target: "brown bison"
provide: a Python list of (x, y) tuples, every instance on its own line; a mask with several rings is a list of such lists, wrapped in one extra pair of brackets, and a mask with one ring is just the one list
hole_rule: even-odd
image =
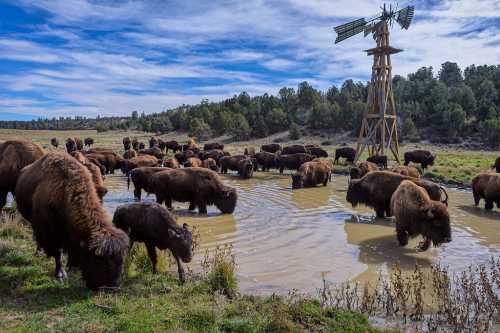
[(374, 155), (369, 157), (368, 156), (367, 161), (370, 162), (374, 163), (377, 165), (382, 169), (387, 169), (388, 165), (388, 159), (386, 155)]
[(332, 173), (334, 169), (334, 165), (332, 160), (327, 158), (323, 158), (319, 157), (321, 158), (315, 158), (311, 161), (316, 162), (323, 163), (324, 165), (330, 169), (330, 173)]
[(85, 155), (77, 151), (72, 153), (72, 156), (79, 162), (87, 168), (91, 174), (97, 193), (101, 201), (108, 191), (104, 184), (104, 177), (102, 173), (100, 168), (89, 160)]
[(500, 173), (500, 156), (498, 157), (497, 157), (493, 166), (492, 165), (492, 169), (496, 169), (496, 172), (499, 173)]
[(160, 165), (159, 161), (156, 157), (149, 155), (140, 155), (136, 157), (129, 160), (124, 160), (124, 161), (121, 166), (121, 170), (123, 174), (128, 175), (128, 173), (132, 170), (136, 168), (143, 167), (156, 167)]
[(314, 156), (309, 154), (299, 153), (297, 154), (292, 154), (288, 155), (284, 154), (277, 157), (277, 163), (280, 173), (283, 173), (284, 169), (297, 170), (298, 170), (303, 163), (308, 162), (314, 159), (316, 157)]
[(6, 205), (8, 192), (15, 194), (16, 185), (21, 169), (41, 158), (44, 154), (44, 150), (36, 144), (28, 141), (16, 140), (11, 140), (0, 144), (0, 210)]
[(195, 157), (191, 157), (187, 159), (187, 160), (184, 164), (185, 167), (202, 167), (202, 162), (199, 158)]
[(82, 149), (78, 149), (77, 145), (76, 138), (68, 138), (66, 141), (66, 149), (68, 154), (70, 154), (75, 151), (80, 150)]
[[(131, 145), (134, 150), (138, 151), (139, 149), (139, 144), (140, 144), (137, 138), (133, 138), (131, 142)], [(124, 144), (124, 149), (125, 147), (125, 142)], [(128, 149), (130, 149), (130, 144), (129, 147)], [(126, 148), (125, 150), (127, 150)]]
[(186, 150), (175, 154), (174, 157), (182, 164), (186, 162), (189, 158), (194, 157), (198, 157), (198, 153), (197, 155), (194, 151), (188, 150)]
[(356, 151), (354, 148), (348, 147), (344, 147), (342, 148), (337, 148), (335, 152), (335, 155), (334, 164), (337, 164), (340, 158), (345, 158), (348, 163), (354, 163), (354, 160), (356, 156)]
[(286, 155), (297, 154), (301, 153), (306, 154), (310, 154), (309, 150), (303, 145), (290, 145), (292, 146), (283, 147), (281, 154)]
[(138, 151), (138, 155), (149, 155), (154, 156), (159, 159), (161, 160), (164, 156), (163, 152), (158, 147), (154, 146), (153, 147), (146, 149), (142, 149)]
[(277, 153), (277, 152), (282, 150), (282, 149), (281, 145), (274, 143), (272, 144), (266, 144), (261, 146), (261, 152)]
[(218, 167), (217, 163), (214, 159), (210, 158), (206, 158), (208, 159), (203, 160), (202, 165), (202, 167), (209, 169), (213, 171), (217, 172), (219, 168)]
[(224, 144), (219, 143), (215, 142), (213, 143), (208, 143), (204, 145), (203, 150), (206, 151), (217, 149), (218, 150), (224, 150)]
[(327, 186), (328, 182), (330, 178), (331, 170), (325, 163), (319, 162), (312, 162), (307, 162), (301, 165), (297, 173), (292, 175), (292, 188), (295, 189), (306, 187), (314, 187), (319, 184), (323, 184), (323, 186)]
[(137, 152), (133, 149), (128, 149), (130, 150), (126, 150), (123, 155), (123, 159), (127, 160), (138, 156)]
[(261, 167), (262, 171), (268, 171), (272, 168), (277, 168), (277, 158), (275, 154), (264, 151), (263, 151), (256, 153), (254, 157), (257, 161), (257, 165)]
[(244, 155), (252, 157), (254, 157), (256, 153), (254, 147), (248, 147), (244, 149)]
[(162, 171), (167, 170), (170, 168), (162, 167), (139, 167), (132, 170), (128, 173), (127, 182), (127, 188), (130, 189), (130, 180), (134, 185), (134, 196), (137, 200), (141, 200), (142, 189), (149, 193), (153, 193), (153, 192), (150, 186), (150, 181), (152, 176), (156, 173)]
[(170, 141), (164, 142), (165, 150), (165, 151), (167, 154), (169, 149), (173, 151), (175, 153), (182, 150), (182, 147), (177, 141), (173, 140), (174, 141)]
[(153, 268), (153, 272), (157, 274), (157, 257), (156, 248), (163, 250), (169, 249), (177, 262), (179, 278), (181, 282), (185, 282), (185, 274), (182, 266), (181, 261), (187, 263), (191, 261), (193, 256), (192, 250), (193, 246), (192, 234), (188, 229), (187, 223), (182, 226), (177, 225), (175, 216), (162, 206), (155, 203), (134, 203), (118, 207), (114, 213), (113, 222), (117, 227), (125, 231), (129, 235), (130, 241), (130, 248), (136, 242), (144, 242)]
[(235, 155), (233, 156), (226, 156), (222, 157), (219, 161), (221, 169), (221, 173), (226, 174), (228, 170), (237, 171), (239, 175), (243, 178), (251, 178), (253, 174), (254, 166), (252, 160), (248, 156), (242, 155)]
[(328, 152), (323, 149), (319, 147), (307, 147), (306, 145), (306, 149), (308, 149), (311, 155), (313, 155), (318, 158), (327, 158), (328, 156)]
[(422, 168), (422, 169), (426, 169), (430, 164), (430, 166), (434, 165), (435, 157), (432, 153), (426, 150), (415, 150), (408, 152), (404, 153), (404, 164), (405, 166), (409, 165), (410, 162), (416, 163), (420, 163)]
[(396, 173), (407, 176), (415, 178), (421, 178), (422, 175), (420, 171), (416, 167), (412, 166), (404, 166), (399, 165), (401, 166), (396, 166), (390, 169), (390, 171)]
[(151, 137), (149, 141), (149, 148), (158, 147), (159, 149), (159, 142), (158, 138), (154, 137)]
[(361, 178), (369, 172), (374, 171), (378, 171), (379, 167), (374, 163), (366, 161), (367, 162), (361, 162), (356, 166), (351, 167), (350, 170), (350, 178), (353, 179), (357, 179)]
[(59, 144), (59, 140), (58, 139), (54, 137), (55, 138), (50, 139), (52, 140), (50, 141), (52, 146), (56, 148), (58, 148)]
[(138, 142), (138, 149), (134, 148), (134, 150), (144, 150), (146, 147), (144, 142)]
[(88, 137), (84, 139), (84, 142), (85, 146), (89, 147), (90, 148), (94, 143), (94, 139), (89, 137)]
[(159, 172), (152, 176), (151, 181), (151, 187), (157, 198), (158, 203), (165, 203), (168, 208), (172, 209), (172, 200), (190, 203), (189, 209), (193, 210), (197, 207), (200, 214), (207, 214), (207, 205), (215, 205), (222, 213), (227, 214), (233, 213), (237, 202), (237, 193), (235, 189), (224, 185), (216, 172), (202, 168), (185, 168), (183, 169), (173, 169)]
[(202, 161), (203, 160), (210, 158), (214, 159), (218, 165), (220, 158), (224, 157), (222, 156), (227, 156), (226, 153), (228, 153), (218, 149), (212, 149), (214, 150), (204, 151), (200, 152), (199, 157)]
[[(124, 139), (123, 137), (122, 144), (123, 142), (124, 151), (126, 151), (130, 149), (131, 147), (131, 141), (130, 137), (125, 137)], [(134, 140), (136, 140), (135, 138)]]
[(391, 216), (390, 204), (391, 196), (403, 180), (409, 180), (426, 189), (429, 195), (432, 200), (441, 201), (441, 196), (444, 192), (445, 198), (442, 202), (447, 205), (448, 196), (445, 189), (441, 186), (432, 182), (413, 178), (387, 171), (374, 171), (368, 173), (360, 179), (351, 180), (349, 184), (346, 199), (355, 208), (360, 202), (374, 209), (378, 218), (382, 218), (385, 216)]
[(49, 153), (29, 166), (23, 169), (19, 178), (16, 189), (16, 198), (17, 206), (22, 216), (31, 223), (38, 246), (50, 257), (54, 257), (56, 266), (55, 273), (56, 277), (61, 279), (67, 277), (62, 265), (62, 255), (63, 251), (68, 253), (68, 266), (73, 267), (80, 267), (82, 271), (82, 276), (88, 288), (96, 290), (102, 287), (114, 287), (118, 286), (123, 264), (129, 245), (129, 238), (123, 231), (113, 226), (110, 217), (100, 202), (90, 173), (82, 164), (68, 154), (60, 153)]
[(492, 210), (495, 202), (498, 208), (500, 208), (500, 173), (483, 173), (476, 176), (472, 181), (472, 186), (474, 201), (476, 206), (479, 205), (480, 200), (483, 199), (485, 200), (485, 209)]
[(414, 237), (418, 235), (422, 235), (424, 239), (420, 246), (421, 251), (427, 250), (432, 242), (436, 246), (451, 241), (451, 234), (450, 217), (446, 206), (439, 201), (432, 200), (425, 189), (408, 180), (403, 180), (392, 196), (391, 201), (391, 211), (395, 217), (397, 238), (401, 246), (407, 245), (408, 241), (408, 237)]
[(96, 160), (106, 168), (106, 173), (114, 174), (114, 170), (121, 169), (125, 160), (117, 154), (111, 151), (103, 149), (92, 149), (86, 152), (86, 156)]
[(180, 164), (178, 160), (174, 157), (169, 158), (165, 159), (163, 164), (165, 168), (166, 167), (174, 169), (180, 168)]

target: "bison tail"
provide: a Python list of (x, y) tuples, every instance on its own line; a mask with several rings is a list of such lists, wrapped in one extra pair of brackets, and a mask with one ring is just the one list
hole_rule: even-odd
[(449, 197), (447, 192), (445, 188), (446, 187), (440, 186), (441, 191), (444, 193), (445, 197), (444, 201), (443, 199), (442, 202), (442, 203), (446, 205), (447, 207), (448, 205), (448, 201)]

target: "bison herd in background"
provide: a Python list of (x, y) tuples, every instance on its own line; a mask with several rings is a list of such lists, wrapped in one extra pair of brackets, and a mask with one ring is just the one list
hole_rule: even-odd
[[(171, 212), (173, 201), (189, 203), (189, 210), (197, 209), (200, 214), (207, 214), (207, 206), (213, 205), (224, 214), (234, 213), (238, 198), (237, 190), (223, 183), (218, 173), (236, 172), (243, 179), (252, 178), (255, 171), (295, 170), (291, 177), (293, 189), (328, 185), (336, 164), (343, 158), (350, 165), (347, 201), (353, 206), (363, 204), (374, 209), (378, 218), (395, 216), (397, 238), (401, 246), (406, 246), (409, 237), (422, 235), (424, 239), (419, 248), (424, 251), (432, 244), (437, 245), (451, 241), (450, 217), (447, 208), (448, 196), (444, 187), (422, 178), (422, 170), (434, 164), (435, 156), (424, 149), (404, 153), (404, 164), (389, 168), (386, 156), (373, 156), (354, 165), (356, 151), (349, 147), (338, 148), (332, 161), (325, 150), (317, 145), (293, 145), (285, 147), (275, 143), (262, 145), (259, 152), (252, 147), (246, 147), (243, 154), (232, 155), (219, 143), (207, 143), (201, 148), (192, 138), (185, 144), (152, 137), (147, 145), (134, 138), (127, 137), (122, 140), (124, 153), (120, 154), (105, 148), (90, 148), (95, 143), (93, 139), (68, 138), (65, 143), (66, 151), (46, 152), (38, 145), (28, 141), (13, 140), (0, 143), (0, 208), (4, 208), (9, 191), (15, 196), (18, 210), (25, 219), (31, 223), (38, 248), (55, 259), (55, 277), (62, 279), (67, 275), (62, 263), (62, 253), (68, 254), (67, 269), (79, 268), (89, 289), (110, 288), (118, 286), (126, 255), (134, 242), (144, 242), (155, 273), (157, 257), (155, 249), (169, 249), (176, 260), (181, 281), (185, 279), (181, 262), (189, 262), (192, 258), (193, 236), (187, 225), (180, 226)], [(104, 182), (106, 174), (113, 174), (119, 169), (127, 178), (128, 187), (134, 184), (134, 197), (140, 202), (142, 190), (156, 195), (157, 203), (136, 203), (120, 206), (111, 218), (103, 207), (102, 201), (107, 192)], [(495, 203), (500, 209), (500, 156), (493, 166), (497, 173), (483, 173), (473, 178), (472, 187), (475, 205), (484, 198), (486, 209), (492, 209)], [(54, 137), (50, 142), (53, 147), (59, 147), (59, 141)]]

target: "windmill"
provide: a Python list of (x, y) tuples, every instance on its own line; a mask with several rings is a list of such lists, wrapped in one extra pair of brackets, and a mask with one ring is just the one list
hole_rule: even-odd
[(368, 56), (373, 56), (372, 76), (368, 88), (367, 112), (362, 122), (357, 144), (355, 163), (366, 148), (370, 156), (377, 155), (385, 155), (385, 151), (391, 151), (396, 161), (400, 164), (396, 112), (392, 86), (392, 75), (391, 54), (402, 52), (403, 50), (394, 48), (389, 45), (389, 28), (395, 21), (404, 29), (408, 29), (412, 21), (414, 13), (414, 6), (408, 6), (399, 10), (393, 9), (392, 4), (388, 9), (384, 3), (381, 13), (368, 21), (363, 18), (335, 27), (335, 31), (338, 35), (335, 41), (336, 44), (344, 40), (363, 32), (365, 37), (371, 33), (378, 46), (365, 51)]

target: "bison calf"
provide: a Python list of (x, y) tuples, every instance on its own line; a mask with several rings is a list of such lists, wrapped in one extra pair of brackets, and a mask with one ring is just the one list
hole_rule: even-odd
[(191, 261), (193, 256), (192, 249), (193, 245), (192, 234), (188, 229), (187, 224), (180, 226), (176, 223), (176, 218), (167, 209), (156, 203), (134, 203), (118, 207), (114, 213), (113, 222), (117, 227), (123, 230), (130, 236), (130, 249), (134, 242), (144, 242), (153, 268), (153, 272), (157, 274), (157, 257), (156, 248), (162, 250), (169, 249), (177, 262), (179, 278), (181, 282), (185, 282), (185, 274), (182, 266), (181, 261), (187, 263)]
[(446, 243), (451, 241), (451, 236), (450, 217), (446, 207), (442, 202), (431, 200), (425, 189), (408, 180), (403, 180), (392, 196), (391, 201), (391, 210), (395, 218), (397, 235), (398, 240), (401, 246), (407, 245), (409, 236), (414, 237), (420, 234), (424, 237), (424, 240), (419, 249), (423, 251), (427, 250), (432, 242), (436, 246), (442, 243)]

